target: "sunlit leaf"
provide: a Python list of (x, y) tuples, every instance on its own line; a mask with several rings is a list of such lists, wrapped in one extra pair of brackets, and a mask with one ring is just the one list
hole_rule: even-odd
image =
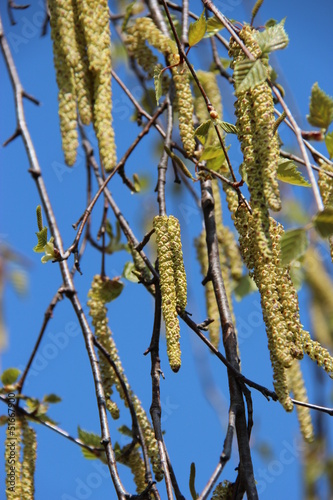
[(222, 121), (219, 119), (217, 119), (216, 122), (222, 129), (224, 132), (232, 134), (237, 134), (237, 127), (233, 124), (223, 121)]
[(56, 260), (57, 258), (57, 254), (55, 251), (54, 245), (53, 243), (54, 239), (52, 236), (49, 241), (45, 245), (43, 251), (44, 249), (45, 254), (42, 258), (41, 261), (43, 264), (46, 263), (51, 260)]
[(44, 251), (44, 248), (47, 243), (47, 231), (48, 231), (47, 227), (43, 227), (43, 229), (42, 230), (35, 233), (37, 235), (38, 241), (37, 245), (33, 248), (33, 251), (39, 253)]
[(217, 157), (206, 161), (206, 167), (210, 169), (211, 170), (218, 172), (229, 172), (229, 169), (226, 162), (225, 161), (225, 156), (222, 150), (221, 149), (221, 153), (222, 154)]
[(333, 157), (333, 132), (328, 132), (325, 138), (325, 143), (330, 159), (332, 159)]
[(62, 401), (62, 399), (58, 396), (55, 394), (51, 393), (51, 394), (44, 396), (43, 401), (45, 402), (54, 404)]
[(287, 159), (285, 160), (280, 160), (278, 165), (277, 174), (277, 178), (281, 181), (291, 184), (301, 186), (307, 187), (311, 187), (311, 185), (302, 175), (293, 161)]
[(287, 34), (284, 28), (285, 18), (279, 23), (272, 26), (268, 27), (263, 31), (254, 31), (253, 36), (258, 43), (263, 54), (266, 54), (278, 50), (285, 48), (289, 44), (289, 39)]
[(14, 384), (17, 380), (21, 372), (22, 371), (16, 368), (8, 368), (3, 372), (1, 376), (1, 380), (3, 384), (5, 386)]
[(187, 177), (194, 181), (196, 180), (194, 178), (188, 169), (183, 161), (174, 153), (166, 146), (164, 146), (164, 148), (169, 157), (174, 161), (184, 174)]
[(204, 38), (206, 38), (210, 37), (214, 35), (224, 28), (224, 25), (214, 16), (212, 17), (210, 17), (207, 21), (207, 28), (206, 33)]
[(127, 261), (124, 267), (123, 272), (122, 274), (124, 278), (131, 282), (138, 283), (138, 280), (137, 276), (132, 272), (135, 271), (135, 266), (133, 262), (129, 261), (128, 263)]
[(316, 214), (316, 215), (313, 219), (314, 226), (317, 231), (321, 236), (325, 238), (328, 237), (333, 234), (333, 207), (328, 206), (330, 207), (327, 207), (322, 211)]
[(235, 83), (236, 93), (243, 92), (247, 90), (252, 89), (266, 80), (267, 76), (267, 68), (263, 64), (261, 60), (252, 61), (247, 59), (246, 60), (237, 62), (234, 69), (234, 77)]
[(133, 438), (133, 433), (131, 429), (127, 426), (125, 425), (123, 425), (119, 427), (118, 430), (120, 433), (126, 436)]
[(161, 66), (155, 66), (154, 71), (154, 80), (155, 94), (157, 105), (159, 104), (159, 101), (162, 95), (162, 90), (161, 75), (162, 71), (160, 67)]
[(239, 280), (233, 291), (236, 300), (238, 301), (242, 300), (242, 298), (248, 295), (253, 292), (257, 291), (257, 287), (255, 283), (251, 277), (247, 274), (243, 276), (242, 276), (240, 280)]
[(204, 36), (206, 32), (207, 23), (205, 17), (205, 11), (203, 11), (199, 19), (189, 25), (188, 38), (188, 42), (190, 47), (194, 46), (195, 45), (201, 41)]
[(210, 127), (212, 123), (212, 121), (211, 120), (207, 120), (198, 126), (195, 131), (194, 136), (197, 137), (199, 141), (203, 144), (205, 144)]
[(207, 146), (203, 151), (200, 157), (200, 160), (208, 160), (214, 158), (219, 157), (222, 155), (224, 158), (224, 154), (222, 148), (219, 146)]
[(304, 255), (309, 243), (306, 231), (304, 228), (299, 228), (297, 229), (288, 230), (282, 235), (280, 244), (281, 246), (281, 263), (284, 267), (289, 264), (294, 260)]
[(310, 113), (307, 117), (308, 122), (313, 126), (322, 128), (327, 129), (333, 120), (333, 101), (332, 97), (328, 96), (323, 90), (319, 88), (317, 81), (313, 86), (311, 91), (310, 104)]

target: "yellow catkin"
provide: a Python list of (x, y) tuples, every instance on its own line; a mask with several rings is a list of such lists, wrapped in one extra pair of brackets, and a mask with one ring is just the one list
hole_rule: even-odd
[[(220, 321), (218, 308), (213, 287), (212, 281), (208, 281), (205, 285), (205, 291), (206, 307), (208, 318), (214, 320), (208, 327), (210, 341), (217, 349), (220, 341)], [(197, 258), (200, 264), (202, 276), (205, 277), (207, 273), (208, 269), (208, 259), (206, 243), (206, 234), (204, 230), (203, 230), (195, 241), (195, 245), (197, 253)]]
[[(21, 480), (21, 468), (20, 455), (22, 438), (21, 435), (21, 431), (22, 423), (20, 418), (16, 415), (15, 417), (9, 417), (6, 431), (5, 448), (5, 461), (6, 483), (6, 496), (7, 500), (21, 500), (22, 487)], [(15, 466), (15, 473), (13, 476), (13, 469), (10, 468)]]
[[(60, 127), (62, 139), (62, 146), (67, 165), (71, 166), (75, 164), (78, 145), (77, 120), (75, 81), (73, 67), (70, 63), (71, 45), (68, 47), (63, 39), (64, 33), (64, 24), (61, 15), (66, 15), (63, 11), (63, 4), (69, 6), (69, 2), (59, 2), (56, 0), (49, 1), (50, 17), (51, 35), (53, 42), (54, 61), (56, 72), (56, 78), (59, 91), (58, 93), (59, 109)], [(72, 39), (72, 30), (66, 38), (67, 41)]]
[[(321, 166), (322, 167), (319, 173), (318, 180), (318, 184), (325, 208), (329, 206), (333, 207), (333, 178), (327, 175), (324, 171), (330, 172), (333, 176), (333, 166), (329, 164), (323, 162)], [(330, 236), (329, 240), (331, 257), (333, 263), (333, 237)]]
[(93, 123), (98, 141), (100, 154), (105, 170), (109, 171), (116, 166), (116, 150), (114, 134), (112, 123), (111, 62), (111, 48), (109, 18), (109, 12), (107, 0), (78, 0), (78, 5), (79, 19), (83, 29), (84, 36), (86, 41), (89, 66), (92, 73), (93, 85)]
[(320, 344), (320, 343), (316, 341), (311, 338), (309, 332), (304, 332), (303, 339), (303, 345), (304, 351), (307, 355), (327, 372), (332, 379), (333, 377), (333, 358), (327, 349)]
[(182, 313), (184, 313), (187, 302), (187, 283), (185, 270), (184, 265), (182, 248), (180, 230), (180, 225), (178, 219), (171, 215), (168, 219), (168, 227), (169, 237), (171, 244), (173, 257), (174, 273), (175, 282), (176, 290), (176, 298), (177, 310)]
[[(106, 315), (107, 311), (105, 304), (112, 299), (108, 291), (108, 285), (110, 282), (107, 278), (103, 281), (101, 277), (96, 275), (93, 280), (90, 290), (88, 294), (89, 299), (88, 304), (90, 308), (90, 314), (93, 319), (93, 324), (95, 328), (95, 333), (99, 340), (104, 346), (110, 355), (118, 370), (122, 379), (126, 386), (136, 412), (137, 417), (144, 437), (149, 457), (151, 461), (156, 480), (158, 481), (162, 480), (163, 475), (157, 443), (154, 432), (140, 401), (131, 389), (123, 368), (116, 345), (110, 330), (107, 325), (108, 321)], [(113, 378), (117, 391), (127, 407), (126, 398), (118, 378), (114, 376)], [(98, 335), (99, 328), (99, 322), (101, 324), (103, 335)], [(100, 363), (102, 358), (101, 354)]]
[(138, 445), (133, 447), (132, 444), (124, 446), (121, 451), (121, 457), (117, 460), (121, 463), (130, 467), (131, 471), (133, 475), (137, 493), (142, 493), (147, 486), (147, 482), (145, 476), (146, 471), (145, 466), (140, 454)]
[(23, 448), (22, 471), (22, 497), (25, 500), (33, 500), (35, 491), (34, 478), (37, 454), (37, 446), (36, 433), (33, 428), (31, 428), (25, 419), (22, 424), (22, 438)]
[(157, 251), (159, 262), (160, 283), (162, 303), (162, 310), (166, 331), (167, 353), (171, 369), (177, 373), (181, 365), (180, 334), (180, 330), (177, 312), (176, 286), (175, 282), (172, 247), (169, 236), (168, 223), (168, 216), (155, 216), (153, 223), (156, 235)]
[[(293, 394), (293, 398), (298, 401), (308, 402), (307, 393), (304, 383), (299, 361), (295, 360), (292, 364), (290, 368), (287, 372), (287, 376), (288, 384), (289, 388)], [(296, 404), (296, 409), (300, 427), (301, 432), (305, 441), (309, 442), (313, 441), (314, 437), (314, 432), (309, 408), (297, 405)]]
[(93, 87), (92, 74), (89, 68), (89, 64), (86, 43), (83, 28), (79, 19), (79, 13), (77, 1), (73, 0), (74, 13), (75, 33), (77, 45), (77, 57), (78, 61), (76, 66), (74, 68), (74, 73), (78, 110), (81, 121), (85, 125), (89, 125), (92, 120), (92, 112)]
[[(276, 174), (278, 165), (279, 151), (277, 138), (274, 132), (274, 106), (271, 91), (268, 85), (265, 81), (253, 89), (237, 93), (237, 99), (235, 103), (235, 112), (237, 119), (238, 136), (244, 157), (243, 168), (246, 172), (248, 185), (251, 197), (251, 204), (254, 216), (257, 222), (256, 231), (259, 251), (267, 256), (270, 251), (271, 244), (269, 234), (269, 217), (268, 208), (275, 210), (280, 210), (281, 204)], [(257, 59), (262, 54), (259, 46), (252, 36), (252, 28), (246, 25), (240, 32), (240, 36), (250, 51)], [(247, 59), (243, 52), (235, 41), (231, 39), (229, 54), (233, 59), (232, 68), (237, 62)]]
[(175, 97), (174, 102), (175, 110), (178, 111), (180, 136), (185, 150), (188, 155), (193, 155), (195, 148), (193, 117), (193, 102), (189, 78), (189, 71), (184, 65), (180, 66), (174, 66), (180, 62), (176, 43), (161, 32), (150, 18), (143, 17), (136, 20), (132, 26), (127, 30), (128, 34), (128, 41), (130, 49), (135, 56), (135, 51), (140, 50), (142, 51), (143, 58), (139, 59), (138, 63), (143, 60), (144, 67), (148, 67), (148, 71), (151, 75), (151, 66), (152, 61), (151, 54), (142, 48), (145, 41), (166, 56), (168, 63), (171, 67), (172, 74), (175, 87)]

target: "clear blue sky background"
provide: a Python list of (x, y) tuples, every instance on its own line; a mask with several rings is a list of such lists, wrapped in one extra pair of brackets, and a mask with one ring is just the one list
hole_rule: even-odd
[[(179, 374), (172, 373), (167, 363), (164, 339), (161, 343), (162, 367), (166, 377), (161, 382), (162, 419), (166, 443), (183, 495), (190, 499), (188, 481), (191, 461), (197, 464), (196, 488), (200, 492), (218, 462), (225, 436), (229, 402), (226, 372), (222, 364), (211, 356), (187, 327), (181, 324), (183, 364)], [(44, 1), (32, 2), (30, 9), (15, 12), (17, 26), (10, 26), (3, 1), (0, 9), (6, 33), (24, 89), (42, 102), (40, 108), (25, 100), (26, 117), (65, 246), (69, 247), (75, 235), (71, 226), (84, 211), (86, 174), (82, 151), (75, 168), (64, 167), (57, 114), (57, 98), (50, 36), (40, 38), (40, 29), (44, 16)], [(41, 265), (39, 254), (31, 252), (36, 240), (35, 208), (40, 202), (35, 186), (27, 170), (29, 166), (20, 138), (6, 148), (1, 150), (1, 239), (29, 260), (29, 293), (24, 299), (18, 298), (10, 286), (6, 288), (5, 317), (9, 332), (8, 346), (2, 357), (1, 370), (13, 366), (23, 369), (37, 337), (46, 308), (62, 280), (57, 264)], [(77, 426), (99, 434), (99, 421), (90, 366), (77, 320), (69, 303), (65, 300), (56, 306), (25, 387), (25, 394), (40, 398), (51, 392), (62, 396), (62, 402), (50, 409), (49, 415), (71, 434), (77, 435)], [(287, 49), (276, 55), (273, 60), (286, 90), (286, 98), (301, 126), (308, 128), (305, 120), (311, 88), (315, 81), (332, 96), (332, 5), (330, 1), (266, 1), (258, 18), (258, 25), (270, 18), (280, 20), (285, 17), (290, 43)], [(269, 402), (253, 391), (254, 425), (252, 440), (254, 465), (260, 499), (302, 498), (301, 477), (301, 442), (295, 413), (287, 415), (278, 403)], [(36, 481), (36, 500), (102, 499), (115, 497), (107, 468), (96, 461), (88, 461), (83, 458), (79, 447), (39, 425), (34, 425), (38, 434), (38, 455)], [(127, 282), (123, 294), (109, 306), (109, 321), (130, 383), (148, 411), (151, 402), (149, 358), (142, 355), (149, 344), (153, 321), (153, 301), (142, 286)], [(175, 189), (171, 172), (167, 188), (167, 211), (180, 219), (186, 266), (189, 279), (189, 310), (198, 323), (205, 318), (204, 293), (192, 241), (202, 229), (201, 213), (184, 189)], [(152, 154), (158, 136), (144, 139), (125, 168), (129, 176), (136, 172), (150, 176), (149, 192), (132, 196), (117, 177), (112, 181), (111, 191), (140, 240), (145, 232), (143, 220), (150, 220), (157, 212), (155, 187), (157, 158)], [(272, 378), (266, 336), (256, 293), (235, 304), (239, 334), (243, 373), (250, 378), (271, 388)], [(134, 109), (114, 82), (114, 120), (119, 159), (139, 131), (130, 119)], [(12, 89), (1, 56), (0, 60), (1, 88), (0, 96), (1, 118), (1, 143), (16, 129), (15, 113)], [(100, 255), (89, 248), (81, 263), (83, 275), (74, 278), (83, 305), (93, 276), (100, 268)], [(249, 21), (253, 1), (226, 0), (215, 4), (228, 16), (239, 21)], [(107, 259), (106, 269), (110, 277), (120, 275), (129, 254), (121, 252)], [(231, 89), (220, 79), (225, 111), (225, 120), (234, 122)], [(112, 440), (126, 443), (116, 430), (123, 423), (130, 425), (129, 412), (121, 405), (121, 418), (118, 422), (110, 421)], [(190, 56), (197, 68), (206, 68), (208, 45), (203, 44)], [(140, 96), (139, 85), (126, 67), (120, 65), (117, 69), (135, 95)], [(303, 364), (311, 401), (318, 401), (311, 381), (316, 369), (305, 360)], [(237, 454), (235, 446), (232, 457), (221, 478), (236, 479)], [(315, 210), (311, 193), (295, 189), (310, 212)], [(301, 292), (301, 311), (303, 324), (309, 329), (306, 294)], [(127, 468), (119, 466), (120, 475), (130, 492), (134, 490)], [(239, 151), (233, 146), (230, 151), (231, 160), (236, 167), (242, 162)], [(93, 216), (93, 227), (97, 229), (103, 208), (99, 203)], [(329, 404), (330, 383), (324, 382), (323, 391), (326, 395), (325, 403)], [(259, 450), (266, 444), (272, 453), (265, 459)], [(191, 8), (199, 15), (202, 9), (198, 2), (191, 2)], [(0, 491), (4, 491), (4, 474), (0, 473)], [(286, 145), (292, 146), (291, 136), (285, 135)], [(0, 440), (4, 443), (4, 428), (0, 428)], [(0, 466), (4, 471), (3, 457), (1, 453)], [(167, 497), (162, 486), (162, 499)], [(0, 414), (7, 410), (3, 404)], [(228, 57), (222, 48), (221, 56)], [(323, 419), (329, 425), (329, 416)], [(208, 402), (213, 399), (215, 408)]]

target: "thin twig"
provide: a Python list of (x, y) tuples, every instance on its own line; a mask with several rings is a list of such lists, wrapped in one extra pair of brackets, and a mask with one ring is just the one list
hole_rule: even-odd
[[(158, 167), (158, 179), (157, 183), (156, 190), (158, 194), (157, 199), (159, 207), (159, 216), (165, 216), (166, 214), (165, 187), (166, 181), (166, 173), (168, 161), (168, 155), (165, 149), (163, 151)], [(170, 147), (171, 138), (173, 126), (173, 112), (171, 102), (169, 94), (166, 98), (167, 104), (167, 129), (165, 141), (165, 146)]]

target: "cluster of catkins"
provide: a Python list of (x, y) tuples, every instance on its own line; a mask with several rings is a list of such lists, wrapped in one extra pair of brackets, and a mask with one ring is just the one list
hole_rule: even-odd
[[(245, 173), (250, 194), (253, 214), (257, 222), (256, 226), (257, 240), (260, 247), (261, 253), (268, 254), (271, 247), (269, 227), (269, 209), (276, 211), (280, 210), (281, 206), (278, 183), (276, 175), (279, 156), (279, 146), (275, 128), (274, 107), (272, 93), (267, 81), (245, 91), (236, 91), (235, 113), (237, 117), (237, 124), (238, 135), (244, 159), (242, 168)], [(246, 24), (238, 34), (255, 59), (261, 57), (261, 50), (253, 35), (254, 30)], [(229, 47), (229, 54), (232, 59), (231, 67), (246, 59), (245, 54), (237, 43), (232, 38)]]
[[(140, 401), (131, 389), (125, 374), (117, 349), (116, 345), (108, 325), (107, 311), (106, 304), (113, 298), (112, 280), (96, 275), (93, 280), (88, 296), (88, 305), (90, 309), (89, 313), (92, 318), (92, 323), (94, 327), (96, 337), (107, 351), (116, 366), (121, 377), (126, 386), (136, 412), (137, 418), (145, 440), (148, 453), (151, 460), (156, 480), (160, 481), (163, 477), (157, 443), (153, 430)], [(99, 360), (101, 371), (103, 387), (107, 398), (107, 407), (114, 418), (119, 418), (119, 411), (115, 403), (109, 399), (114, 385), (126, 406), (127, 401), (119, 379), (111, 366), (101, 354)], [(143, 471), (142, 457), (134, 447), (133, 449), (133, 456), (126, 455), (127, 460), (126, 464), (130, 465), (132, 470)], [(137, 487), (139, 492), (141, 492), (142, 480), (142, 475), (137, 472), (134, 479), (138, 479)], [(133, 463), (137, 461), (136, 465)]]
[(111, 51), (108, 0), (49, 0), (51, 33), (53, 43), (54, 61), (58, 88), (59, 112), (63, 149), (66, 163), (71, 166), (75, 163), (78, 144), (77, 121), (79, 116), (83, 124), (87, 125), (93, 122), (99, 146), (100, 156), (106, 171), (112, 170), (116, 163), (116, 151), (112, 124), (111, 77)]
[[(333, 166), (329, 164), (322, 162), (321, 167), (322, 167), (319, 173), (318, 180), (318, 184), (325, 208), (329, 206), (333, 208)], [(329, 238), (331, 257), (333, 263), (333, 235)], [(328, 174), (324, 172), (329, 172), (332, 176), (326, 175)]]
[(137, 19), (132, 26), (127, 29), (126, 44), (130, 55), (134, 57), (138, 63), (147, 72), (148, 76), (152, 79), (157, 62), (157, 58), (146, 44), (146, 42), (164, 55), (171, 70), (175, 89), (175, 97), (174, 102), (175, 110), (178, 112), (180, 136), (185, 150), (188, 155), (193, 155), (195, 148), (193, 117), (193, 105), (189, 77), (189, 72), (186, 66), (178, 64), (180, 60), (176, 43), (158, 29), (151, 18), (143, 17)]
[[(14, 500), (23, 498), (26, 500), (33, 500), (35, 491), (34, 478), (35, 469), (37, 454), (37, 449), (36, 432), (29, 425), (26, 419), (16, 417), (15, 426), (15, 435), (14, 437), (12, 429), (14, 427), (8, 424), (7, 429), (5, 447), (6, 484), (6, 494), (8, 500)], [(10, 484), (12, 471), (11, 470), (12, 459), (10, 446), (12, 442), (15, 436), (15, 453), (16, 453), (15, 468), (15, 488)], [(21, 448), (23, 444), (23, 452), (22, 461), (19, 460)]]
[(187, 286), (186, 275), (184, 267), (179, 222), (174, 216), (156, 216), (153, 221), (156, 237), (159, 266), (160, 283), (162, 304), (162, 309), (166, 332), (167, 353), (171, 369), (175, 372), (179, 370), (181, 363), (180, 336), (180, 329), (178, 317), (178, 313), (184, 313), (187, 301)]

